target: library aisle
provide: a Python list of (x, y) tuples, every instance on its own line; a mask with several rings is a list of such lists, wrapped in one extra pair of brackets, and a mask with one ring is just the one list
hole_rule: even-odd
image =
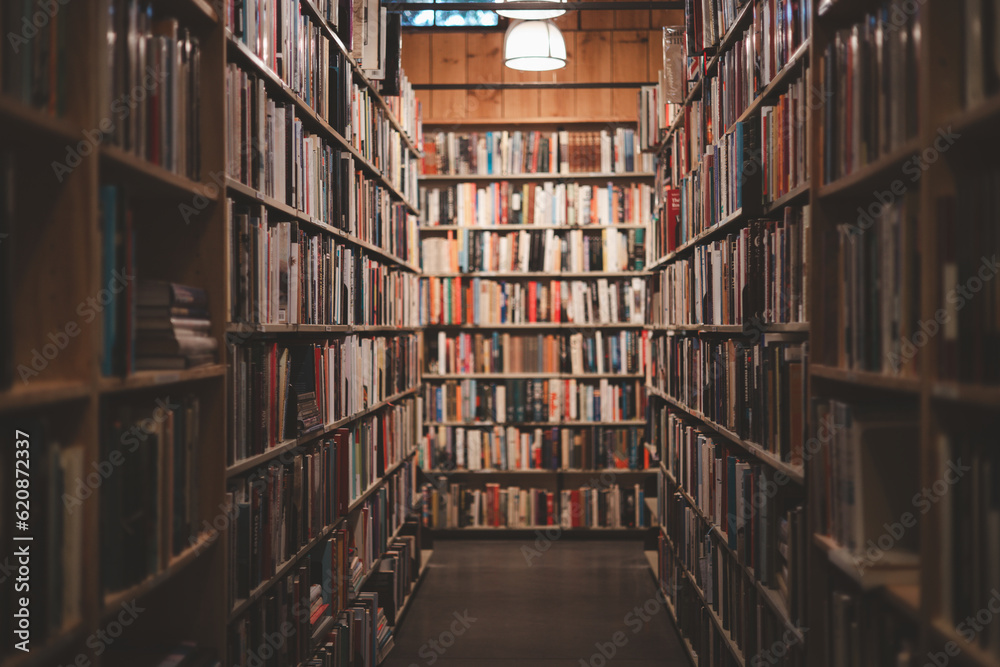
[(424, 580), (395, 639), (395, 647), (382, 667), (408, 667), (433, 664), (439, 667), (574, 667), (609, 664), (621, 667), (680, 667), (688, 663), (650, 573), (649, 564), (638, 541), (602, 541), (561, 539), (536, 545), (536, 537), (498, 540), (437, 540)]

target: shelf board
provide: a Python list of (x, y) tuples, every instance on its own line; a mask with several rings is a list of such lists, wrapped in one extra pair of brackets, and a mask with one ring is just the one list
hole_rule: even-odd
[(419, 227), (417, 232), (424, 233), (455, 231), (530, 231), (534, 230), (539, 231), (547, 230), (564, 231), (588, 230), (593, 231), (601, 231), (607, 229), (616, 230), (645, 229), (649, 226), (642, 224), (610, 224), (576, 225), (528, 224), (491, 224), (487, 225), (440, 225)]
[(373, 334), (377, 333), (390, 334), (396, 333), (401, 334), (418, 332), (422, 328), (414, 326), (406, 327), (402, 326), (354, 325), (306, 324), (268, 324), (228, 323), (226, 329), (228, 333), (251, 335), (298, 334), (322, 334), (326, 333), (341, 334)]
[(492, 323), (470, 324), (428, 324), (423, 326), (424, 330), (433, 329), (491, 330), (495, 329), (518, 330), (544, 330), (567, 329), (578, 331), (601, 329), (642, 329), (646, 325), (629, 323), (619, 323), (603, 324), (537, 322), (539, 323), (496, 324)]
[(691, 417), (702, 423), (710, 430), (722, 436), (731, 443), (736, 445), (752, 456), (788, 477), (790, 481), (803, 486), (805, 482), (804, 472), (802, 468), (781, 460), (777, 455), (769, 451), (758, 444), (740, 438), (737, 434), (725, 427), (713, 421), (698, 411), (685, 405), (657, 388), (647, 385), (647, 391), (650, 396), (655, 396), (669, 403), (675, 408), (684, 412)]
[(524, 373), (469, 373), (447, 374), (432, 374), (426, 373), (421, 376), (426, 381), (441, 381), (471, 379), (487, 380), (522, 379), (534, 379), (538, 380), (553, 379), (624, 379), (644, 379), (646, 375), (641, 373), (627, 374), (601, 373), (584, 373), (578, 374), (564, 373), (526, 372)]
[(348, 515), (352, 514), (376, 491), (382, 486), (387, 479), (402, 467), (417, 451), (413, 450), (402, 457), (399, 461), (387, 468), (384, 474), (372, 484), (356, 498), (352, 500), (348, 508)]
[(908, 141), (899, 148), (877, 159), (873, 162), (860, 167), (854, 171), (820, 187), (818, 194), (819, 199), (834, 197), (848, 196), (858, 193), (864, 193), (870, 197), (871, 193), (865, 188), (873, 183), (882, 183), (890, 178), (893, 173), (897, 172), (903, 163), (923, 148), (920, 136)]
[(797, 203), (801, 200), (808, 200), (811, 189), (809, 182), (806, 182), (771, 202), (763, 205), (763, 213), (767, 215), (782, 209), (786, 206)]
[(104, 595), (101, 614), (102, 621), (106, 621), (121, 611), (122, 605), (142, 597), (172, 581), (176, 576), (203, 554), (215, 541), (216, 536), (203, 532), (196, 541), (179, 554), (172, 557), (168, 566), (159, 572), (149, 576), (143, 581), (126, 589), (110, 593)]
[(10, 389), (0, 392), (0, 413), (32, 409), (69, 402), (88, 400), (91, 394), (90, 386), (82, 381), (69, 380), (35, 381), (26, 384), (15, 378)]
[(597, 271), (573, 272), (515, 271), (479, 271), (464, 273), (445, 272), (441, 273), (424, 273), (423, 277), (436, 278), (494, 278), (517, 279), (538, 279), (561, 280), (610, 278), (627, 278), (646, 277), (652, 274), (648, 271)]
[(652, 179), (656, 176), (655, 172), (537, 172), (535, 173), (501, 174), (463, 174), (459, 175), (447, 174), (422, 174), (419, 178), (420, 183), (443, 182), (462, 182), (466, 181), (489, 182), (511, 181), (562, 180), (587, 180), (600, 179), (605, 180), (638, 179)]
[(244, 473), (260, 466), (288, 451), (292, 450), (304, 445), (352, 422), (362, 418), (387, 406), (418, 390), (420, 386), (419, 384), (393, 395), (359, 412), (329, 424), (322, 428), (296, 438), (285, 441), (259, 454), (241, 460), (227, 467), (226, 474), (227, 478)]
[(101, 145), (100, 150), (102, 168), (106, 170), (116, 179), (127, 179), (139, 193), (147, 195), (157, 195), (173, 197), (202, 197), (212, 202), (217, 201), (219, 197), (219, 189), (213, 184), (202, 183), (175, 173), (157, 164), (148, 161), (119, 147), (111, 145)]
[(111, 394), (141, 389), (182, 383), (222, 377), (226, 374), (227, 366), (220, 364), (210, 364), (183, 370), (157, 370), (139, 371), (131, 375), (123, 377), (102, 377), (99, 382), (100, 391), (104, 394)]
[(809, 364), (809, 370), (811, 375), (816, 378), (848, 384), (854, 384), (879, 389), (915, 394), (919, 394), (921, 390), (920, 379), (898, 376), (891, 376), (873, 372), (851, 370), (819, 364)]
[(870, 590), (891, 584), (898, 585), (914, 585), (919, 583), (920, 566), (918, 556), (914, 555), (912, 564), (903, 564), (896, 566), (892, 566), (880, 563), (864, 568), (847, 548), (840, 545), (830, 536), (813, 533), (813, 541), (826, 555), (829, 562), (857, 584), (863, 590)]
[(997, 132), (997, 122), (1000, 117), (1000, 94), (995, 94), (974, 107), (961, 109), (948, 117), (940, 126), (950, 128), (961, 135), (986, 136), (995, 136)]
[(973, 665), (977, 667), (996, 667), (998, 660), (996, 653), (984, 648), (979, 642), (968, 642), (965, 637), (955, 629), (956, 620), (948, 621), (947, 617), (943, 615), (931, 620), (930, 625), (931, 630), (938, 636), (942, 643), (953, 642), (959, 646), (961, 652), (956, 660), (957, 665)]

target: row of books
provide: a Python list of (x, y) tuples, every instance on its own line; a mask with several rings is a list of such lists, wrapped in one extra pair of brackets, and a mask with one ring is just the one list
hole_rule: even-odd
[[(299, 555), (303, 547), (320, 539), (292, 573), (307, 573), (314, 583), (305, 589), (313, 591), (313, 602), (321, 602), (323, 616), (336, 616), (359, 592), (351, 573), (359, 569), (366, 575), (405, 519), (414, 493), (415, 470), (411, 461), (394, 474), (348, 517), (349, 504), (360, 494), (353, 492), (348, 460), (355, 445), (346, 430), (337, 432), (334, 439), (311, 450), (272, 464), (248, 477), (232, 482), (226, 496), (237, 518), (229, 545), (231, 608), (249, 598), (257, 586), (273, 578), (288, 560)], [(289, 576), (284, 583), (291, 586), (294, 577)], [(280, 584), (270, 590), (287, 588)]]
[(801, 77), (789, 85), (787, 92), (783, 93), (773, 105), (761, 108), (761, 188), (763, 203), (769, 203), (809, 183), (809, 163), (807, 151), (809, 133), (808, 111), (814, 103), (813, 92), (806, 84), (809, 76), (809, 69), (805, 68)]
[(275, 342), (253, 342), (233, 348), (233, 426), (234, 439), (230, 453), (230, 463), (259, 454), (285, 441), (321, 430), (327, 425), (357, 414), (396, 394), (413, 387), (417, 380), (418, 341), (415, 335), (391, 337), (363, 337), (348, 335), (319, 343), (286, 345)]
[(672, 135), (668, 144), (669, 181), (664, 181), (674, 186), (678, 186), (683, 178), (689, 175), (697, 166), (705, 152), (706, 148), (713, 140), (712, 128), (705, 123), (706, 103), (700, 96), (681, 109), (682, 118), (679, 122), (677, 131)]
[(486, 483), (484, 488), (468, 488), (458, 483), (452, 483), (442, 490), (429, 484), (424, 487), (424, 525), (431, 529), (480, 528), (532, 528), (557, 525), (563, 528), (626, 528), (645, 527), (649, 525), (648, 511), (645, 507), (644, 491), (640, 485), (622, 486), (615, 484), (605, 488), (583, 487), (571, 490), (562, 490), (558, 495), (552, 491), (538, 488), (527, 489), (516, 486), (503, 487), (498, 483)]
[(655, 454), (642, 440), (642, 430), (636, 426), (623, 427), (581, 426), (540, 428), (495, 425), (476, 428), (470, 427), (432, 426), (419, 442), (417, 459), (421, 469), (442, 471), (461, 470), (620, 470), (645, 470), (657, 464)]
[(227, 0), (226, 25), (236, 40), (242, 44), (322, 118), (330, 120), (336, 128), (345, 127), (343, 123), (333, 122), (346, 107), (349, 89), (345, 86), (351, 79), (346, 60), (337, 48), (333, 48), (322, 27), (305, 10), (299, 0)]
[(697, 55), (716, 46), (719, 41), (729, 30), (740, 14), (743, 5), (737, 0), (686, 0), (685, 9), (685, 35), (688, 55), (693, 56)]
[(900, 149), (918, 134), (919, 77), (917, 73), (921, 50), (920, 11), (907, 11), (904, 0), (889, 0), (853, 26), (838, 30), (824, 51), (821, 72), (823, 98), (823, 183), (829, 183)]
[(394, 627), (398, 620), (398, 616), (418, 577), (421, 566), (420, 537), (419, 522), (408, 520), (402, 531), (412, 533), (400, 535), (390, 540), (379, 562), (377, 572), (373, 575), (371, 586), (378, 595), (378, 599), (384, 610), (388, 624)]
[(467, 379), (460, 381), (447, 381), (438, 385), (425, 384), (424, 404), (427, 421), (471, 423), (477, 421), (516, 423), (559, 422), (615, 422), (643, 419), (645, 407), (645, 389), (641, 381), (632, 381), (601, 379), (592, 383), (577, 379), (553, 380), (527, 379), (507, 380), (503, 382)]
[[(756, 661), (760, 664), (779, 665), (783, 667), (806, 667), (806, 653), (801, 631), (790, 632), (787, 623), (776, 613), (751, 581), (743, 575), (735, 564), (722, 561), (724, 550), (705, 548), (705, 555), (696, 558), (690, 570), (691, 556), (687, 552), (676, 554), (670, 538), (662, 534), (659, 539), (659, 561), (660, 583), (675, 615), (678, 631), (690, 645), (700, 664), (734, 667)], [(710, 590), (705, 586), (711, 587), (713, 597), (707, 606), (705, 601)]]
[(7, 34), (10, 47), (0, 70), (0, 89), (3, 95), (53, 116), (64, 117), (67, 111), (68, 39), (72, 32), (66, 27), (72, 24), (72, 17), (62, 6), (54, 10), (47, 10), (41, 15), (47, 18), (40, 26), (34, 22), (33, 16), (42, 9), (32, 2), (5, 2), (0, 10), (0, 20)]
[[(856, 221), (845, 222), (837, 226), (837, 239), (839, 243), (839, 273), (836, 284), (840, 285), (838, 307), (841, 318), (837, 334), (840, 367), (898, 375), (916, 374), (919, 351), (913, 342), (922, 331), (919, 320), (921, 310), (920, 275), (921, 266), (918, 239), (919, 192), (912, 192), (881, 207), (880, 215), (874, 216), (859, 208), (859, 216)], [(946, 233), (942, 233), (942, 242), (952, 243)], [(956, 284), (946, 284), (947, 289), (954, 289)]]
[(634, 130), (630, 128), (615, 129), (585, 132), (571, 132), (563, 130), (553, 132), (523, 131), (472, 132), (467, 134), (452, 132), (438, 132), (424, 137), (423, 175), (471, 175), (505, 175), (539, 173), (577, 173), (581, 172), (624, 173), (639, 171), (652, 172), (652, 158), (639, 152)]
[(461, 183), (445, 188), (421, 188), (421, 227), (448, 225), (467, 227), (495, 225), (553, 225), (557, 226), (618, 225), (648, 225), (651, 219), (653, 191), (648, 184), (617, 185), (610, 183), (603, 186), (547, 181), (540, 183), (512, 183), (506, 180), (489, 183)]
[[(335, 529), (316, 549), (302, 557), (297, 565), (229, 626), (229, 650), (237, 667), (253, 667), (258, 664), (375, 667), (379, 661), (379, 648), (392, 641), (377, 592), (361, 592), (350, 596), (347, 585), (349, 543), (352, 537), (346, 528)], [(271, 638), (276, 636), (284, 640), (275, 642)]]
[[(937, 244), (942, 262), (941, 291), (938, 304), (945, 312), (941, 322), (926, 320), (918, 326), (929, 336), (934, 336), (933, 323), (941, 324), (940, 355), (936, 358), (940, 377), (975, 384), (1000, 384), (1000, 354), (993, 342), (1000, 339), (1000, 284), (997, 257), (1000, 253), (1000, 235), (994, 223), (999, 209), (993, 197), (1000, 187), (1000, 169), (977, 169), (957, 179), (955, 198), (946, 198), (941, 202)], [(914, 345), (919, 342), (917, 329), (910, 329), (909, 348), (905, 339), (900, 343), (900, 357), (914, 356)]]
[(919, 628), (906, 617), (902, 615), (879, 593), (861, 593), (838, 586), (831, 591), (823, 603), (829, 611), (825, 631), (830, 639), (830, 667), (847, 667), (863, 663), (867, 657), (874, 664), (897, 665), (909, 667), (924, 663), (926, 654), (932, 663), (947, 660), (948, 654), (931, 650), (924, 653), (919, 650)]
[(350, 140), (359, 153), (381, 171), (384, 177), (411, 202), (417, 202), (417, 180), (420, 167), (418, 158), (408, 147), (401, 133), (393, 126), (387, 113), (375, 100), (372, 93), (364, 86), (354, 85), (351, 106), (352, 115)]
[(563, 323), (584, 326), (591, 324), (644, 324), (646, 283), (642, 278), (558, 281), (554, 280), (507, 281), (482, 278), (444, 278), (430, 277), (421, 279), (420, 322), (425, 325)]
[(101, 282), (108, 294), (107, 303), (103, 299), (77, 311), (88, 321), (100, 317), (103, 325), (103, 341), (101, 353), (101, 373), (106, 376), (121, 376), (144, 370), (167, 369), (184, 369), (216, 362), (219, 339), (212, 336), (207, 293), (203, 288), (164, 281), (140, 280), (136, 257), (138, 223), (133, 200), (127, 190), (115, 184), (105, 184), (99, 188), (99, 210), (102, 251)]
[[(173, 172), (199, 181), (201, 169), (200, 105), (201, 91), (201, 47), (198, 39), (172, 17), (153, 17), (153, 4), (147, 0), (108, 0), (108, 85), (102, 105), (103, 122), (95, 131), (100, 138), (107, 134), (114, 145)], [(65, 58), (65, 54), (52, 53), (53, 65)], [(59, 24), (68, 18), (60, 17)]]
[(422, 105), (416, 94), (412, 84), (404, 72), (400, 72), (399, 94), (391, 95), (383, 91), (383, 98), (390, 112), (397, 120), (405, 133), (417, 147), (422, 146), (423, 142), (422, 115)]
[(439, 330), (437, 337), (428, 336), (425, 357), (428, 361), (428, 372), (432, 374), (518, 373), (530, 372), (583, 374), (587, 373), (630, 374), (643, 374), (645, 370), (645, 346), (646, 332), (635, 331), (603, 332), (599, 330), (591, 334), (576, 333), (565, 335), (548, 334), (522, 335), (494, 332), (490, 334), (461, 334), (451, 335)]
[[(666, 450), (661, 453), (661, 460), (698, 509), (698, 515), (715, 527), (739, 563), (751, 569), (755, 580), (779, 594), (794, 623), (801, 626), (804, 620), (804, 597), (806, 589), (805, 555), (807, 551), (807, 531), (799, 486), (781, 484), (782, 478), (767, 465), (753, 462), (745, 454), (680, 412), (666, 406), (653, 407), (651, 427), (654, 441), (661, 441)], [(676, 529), (672, 523), (679, 515), (677, 503), (684, 500), (683, 496), (667, 494), (664, 525)]]
[[(201, 530), (202, 502), (200, 495), (200, 457), (202, 437), (201, 400), (195, 394), (173, 399), (170, 395), (150, 401), (145, 407), (127, 403), (111, 410), (104, 425), (99, 467), (108, 471), (100, 490), (102, 590), (108, 593), (123, 590), (166, 568), (174, 557), (190, 547)], [(80, 476), (66, 482), (73, 485), (72, 494), (86, 498), (92, 490), (81, 469)]]
[(691, 336), (661, 336), (652, 338), (650, 358), (657, 387), (683, 405), (786, 462), (801, 465), (803, 454), (807, 346), (796, 336), (777, 334), (764, 334), (756, 339), (709, 340)]
[(552, 229), (543, 231), (479, 232), (467, 230), (448, 231), (446, 237), (424, 237), (421, 245), (423, 268), (426, 273), (447, 273), (541, 271), (548, 273), (600, 271), (610, 272), (641, 271), (645, 265), (644, 229), (617, 230), (605, 227), (597, 234), (579, 229), (565, 231)]
[[(956, 480), (956, 469), (963, 474), (940, 501), (945, 505), (941, 518), (945, 533), (940, 541), (944, 549), (943, 560), (950, 575), (944, 583), (944, 614), (960, 627), (964, 627), (963, 638), (968, 640), (968, 619), (987, 607), (1000, 591), (1000, 545), (996, 538), (1000, 524), (1000, 498), (996, 492), (1000, 469), (1000, 452), (992, 445), (991, 434), (995, 432), (998, 421), (994, 418), (981, 423), (951, 425), (948, 433), (942, 436), (941, 460), (943, 467), (935, 470), (934, 479)], [(1000, 629), (987, 623), (974, 641), (1000, 659)]]
[(232, 232), (231, 245), (235, 256), (232, 268), (230, 301), (232, 321), (253, 324), (313, 324), (399, 326), (413, 326), (417, 320), (418, 277), (355, 246), (297, 221), (274, 221), (272, 216), (282, 217), (259, 205), (244, 205), (229, 199)]
[(785, 207), (782, 220), (755, 220), (723, 239), (695, 247), (691, 258), (680, 259), (667, 266), (654, 284), (651, 297), (653, 322), (658, 324), (685, 325), (701, 324), (728, 325), (751, 323), (793, 323), (806, 321), (806, 235), (811, 210), (807, 207)]
[(416, 468), (413, 459), (407, 459), (398, 471), (393, 474), (353, 512), (349, 519), (349, 529), (351, 533), (351, 550), (349, 556), (349, 580), (352, 596), (360, 593), (365, 582), (379, 568), (381, 556), (388, 547), (390, 539), (399, 533), (410, 512), (417, 488), (412, 485), (416, 479)]

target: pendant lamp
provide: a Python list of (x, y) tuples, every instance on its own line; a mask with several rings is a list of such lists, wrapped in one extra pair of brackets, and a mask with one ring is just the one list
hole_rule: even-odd
[(562, 35), (556, 26), (547, 21), (536, 20), (514, 21), (506, 31), (504, 42), (504, 61), (506, 66), (512, 69), (527, 71), (549, 71), (565, 67), (567, 56), (565, 43)]

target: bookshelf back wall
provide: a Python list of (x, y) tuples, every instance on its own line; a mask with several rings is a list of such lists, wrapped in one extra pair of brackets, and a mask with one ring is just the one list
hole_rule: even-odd
[[(655, 81), (662, 64), (661, 30), (649, 30), (649, 26), (678, 25), (683, 24), (683, 11), (608, 11), (570, 12), (554, 21), (563, 33), (568, 55), (566, 68), (552, 72), (520, 72), (504, 67), (502, 59), (503, 31), (410, 30), (403, 33), (403, 65), (414, 84), (440, 83), (601, 82)], [(570, 119), (635, 121), (635, 89), (543, 90), (470, 90), (420, 91), (424, 118), (427, 123), (498, 119), (545, 119), (549, 122)], [(650, 13), (654, 15), (652, 24), (647, 20)], [(596, 16), (609, 15), (599, 22)]]

